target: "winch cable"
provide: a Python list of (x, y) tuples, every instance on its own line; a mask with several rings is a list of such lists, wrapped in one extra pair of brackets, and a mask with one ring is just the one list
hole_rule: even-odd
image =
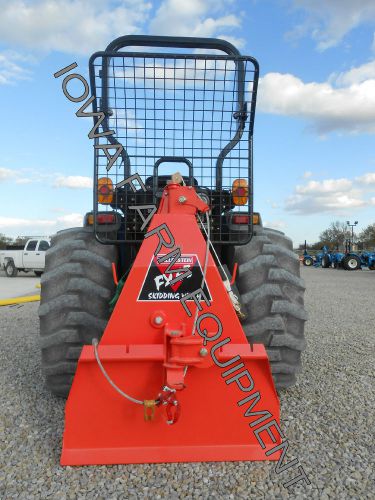
[(224, 285), (226, 289), (230, 299), (238, 315), (241, 315), (241, 306), (238, 298), (233, 291), (231, 285), (230, 280), (223, 266), (211, 240), (209, 235), (206, 230), (201, 220), (198, 215), (198, 217), (201, 223), (202, 228), (206, 235), (207, 239), (209, 242), (213, 253), (216, 259), (216, 261), (222, 272), (225, 277), (223, 280)]
[(199, 220), (201, 224), (203, 230), (206, 235), (207, 240), (209, 241), (209, 244), (213, 253), (215, 256), (217, 263), (228, 281), (229, 281), (229, 278), (220, 260), (213, 244), (210, 238), (210, 236), (206, 230), (202, 221), (198, 215)]
[(101, 362), (98, 351), (98, 341), (95, 337), (92, 341), (92, 344), (94, 348), (94, 352), (97, 363), (103, 375), (111, 386), (122, 396), (131, 402), (135, 403), (136, 404), (144, 405), (144, 401), (136, 399), (122, 391), (113, 381), (109, 376), (105, 369), (104, 368)]
[[(98, 341), (95, 337), (92, 342), (95, 358), (100, 369), (103, 375), (108, 382), (114, 389), (117, 392), (123, 397), (133, 403), (145, 406), (145, 401), (139, 400), (122, 391), (112, 380), (104, 368), (101, 362), (98, 351)], [(209, 253), (210, 244), (213, 250), (221, 268), (228, 280), (229, 280), (220, 262), (210, 239), (210, 221), (208, 212), (206, 212), (206, 219), (207, 231), (202, 220), (198, 215), (199, 221), (206, 235), (206, 239), (207, 243), (206, 246), (204, 264), (202, 272), (202, 276), (201, 289), (203, 290), (205, 284), (208, 265)], [(192, 335), (195, 335), (196, 324), (198, 317), (198, 304), (195, 311)], [(189, 366), (185, 366), (184, 373), (184, 377), (186, 374)], [(159, 399), (155, 400), (156, 405), (160, 403)], [(200, 300), (200, 294), (197, 299)]]
[[(95, 358), (100, 369), (103, 375), (108, 382), (114, 389), (117, 392), (123, 397), (132, 402), (144, 406), (146, 401), (139, 400), (131, 396), (123, 391), (115, 384), (106, 371), (103, 366), (100, 359), (98, 349), (98, 341), (95, 337), (92, 341), (92, 346), (93, 344)], [(202, 281), (201, 288), (203, 289), (205, 281), (208, 263), (210, 240), (209, 236), (210, 228), (209, 216), (206, 212), (206, 216), (208, 232), (206, 231), (207, 238), (207, 242), (205, 256), (204, 266), (202, 276)], [(198, 307), (197, 307), (195, 315), (193, 330), (194, 335), (198, 314)], [(156, 405), (160, 403), (159, 398), (154, 401)], [(184, 375), (186, 375), (187, 370), (188, 366), (185, 366)], [(203, 228), (203, 221), (198, 217), (200, 222)]]
[[(207, 211), (205, 214), (206, 216), (207, 232), (204, 226), (203, 222), (199, 215), (198, 216), (199, 221), (206, 235), (206, 239), (207, 245), (206, 243), (205, 257), (204, 264), (202, 272), (202, 280), (200, 288), (203, 290), (205, 284), (208, 265), (209, 251), (211, 241), (210, 240), (210, 223), (209, 214)], [(193, 324), (192, 335), (195, 335), (196, 326), (198, 315), (198, 311), (199, 309), (197, 304), (195, 311), (194, 322)], [(197, 295), (199, 302), (201, 294)]]

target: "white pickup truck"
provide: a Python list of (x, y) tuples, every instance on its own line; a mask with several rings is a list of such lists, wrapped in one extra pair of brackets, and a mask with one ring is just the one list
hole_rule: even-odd
[(44, 270), (45, 264), (45, 252), (50, 248), (50, 239), (47, 237), (36, 238), (38, 237), (27, 240), (24, 249), (19, 250), (19, 249), (0, 250), (0, 268), (4, 268), (7, 276), (9, 277), (13, 277), (17, 276), (18, 271), (34, 271), (35, 275), (40, 276)]

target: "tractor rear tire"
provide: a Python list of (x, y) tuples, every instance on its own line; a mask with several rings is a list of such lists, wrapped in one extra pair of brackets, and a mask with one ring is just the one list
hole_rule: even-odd
[(353, 271), (361, 269), (361, 262), (358, 256), (348, 255), (343, 258), (342, 263), (343, 268), (348, 271)]
[(305, 287), (304, 282), (300, 277), (300, 266), (298, 257), (293, 251), (292, 241), (281, 232), (256, 226), (254, 230), (254, 235), (249, 244), (236, 247), (233, 261), (238, 263), (238, 277), (236, 281), (241, 297), (241, 301), (246, 308), (248, 317), (242, 325), (250, 344), (261, 343), (266, 347), (276, 388), (280, 389), (292, 386), (296, 383), (296, 375), (301, 369), (301, 353), (305, 349), (304, 326), (307, 316), (304, 306), (304, 295)]
[(326, 255), (325, 254), (322, 258), (321, 264), (322, 268), (329, 268), (330, 266), (330, 260), (328, 256)]
[(42, 369), (47, 386), (52, 393), (66, 398), (69, 392), (83, 345), (90, 344), (93, 338), (101, 338), (110, 315), (108, 304), (115, 291), (111, 267), (112, 262), (117, 263), (117, 249), (113, 246), (100, 244), (95, 238), (92, 227), (63, 230), (52, 238), (50, 249), (46, 253), (45, 269), (41, 279), (41, 300), (39, 308), (42, 362)]

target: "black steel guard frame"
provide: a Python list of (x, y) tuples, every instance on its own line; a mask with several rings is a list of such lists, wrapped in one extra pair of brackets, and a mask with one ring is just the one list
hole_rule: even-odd
[[(144, 234), (141, 217), (133, 210), (131, 215), (123, 208), (130, 205), (157, 203), (161, 186), (166, 180), (159, 171), (163, 164), (177, 163), (188, 168), (188, 174), (184, 178), (189, 185), (193, 183), (214, 208), (211, 215), (212, 242), (223, 244), (245, 244), (250, 240), (252, 233), (253, 183), (252, 166), (253, 132), (259, 69), (257, 61), (249, 56), (241, 56), (236, 48), (225, 40), (213, 39), (137, 36), (121, 37), (110, 44), (105, 51), (94, 53), (89, 62), (91, 90), (94, 97), (93, 112), (102, 111), (106, 115), (100, 126), (103, 132), (114, 130), (114, 134), (105, 136), (106, 142), (113, 145), (120, 144), (124, 147), (122, 154), (107, 172), (107, 158), (101, 149), (95, 148), (94, 214), (114, 208), (98, 204), (97, 185), (99, 177), (109, 177), (115, 186), (132, 174), (138, 173), (146, 185), (148, 197), (140, 190), (134, 194), (128, 185), (116, 190), (112, 207), (122, 210), (125, 219), (116, 240), (96, 227), (97, 238), (104, 243), (142, 242)], [(249, 225), (239, 241), (226, 224), (225, 213), (234, 208), (230, 196), (232, 181), (238, 178), (247, 179), (249, 187), (249, 201), (240, 211), (249, 215)], [(129, 46), (174, 48), (174, 52), (118, 51)], [(227, 54), (206, 53), (216, 49)], [(169, 166), (169, 176), (177, 168)], [(103, 143), (103, 139), (97, 138), (95, 144)], [(196, 52), (186, 53), (186, 49), (192, 49)], [(204, 53), (197, 52), (200, 48)]]

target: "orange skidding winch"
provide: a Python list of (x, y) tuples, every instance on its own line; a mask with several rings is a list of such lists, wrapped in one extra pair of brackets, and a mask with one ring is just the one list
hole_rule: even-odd
[[(212, 256), (208, 257), (201, 301), (186, 300), (183, 305), (178, 301), (157, 302), (144, 300), (152, 270), (170, 250), (161, 244), (170, 242), (164, 228), (168, 228), (184, 258), (200, 271), (206, 258), (206, 242), (197, 223), (195, 213), (209, 210), (191, 187), (170, 184), (164, 189), (162, 201), (150, 224), (148, 235), (142, 244), (98, 347), (84, 345), (66, 407), (66, 418), (61, 461), (64, 465), (165, 462), (261, 460), (278, 459), (279, 451), (267, 457), (266, 452), (281, 443), (269, 436), (256, 437), (256, 429), (270, 417), (279, 423), (279, 405), (265, 348), (261, 345), (249, 345)], [(174, 283), (176, 291), (185, 280), (194, 279), (192, 275)], [(120, 392), (129, 394), (141, 404), (126, 400)]]
[[(305, 288), (291, 240), (280, 232), (263, 226), (260, 214), (254, 211), (253, 170), (253, 134), (260, 65), (254, 57), (242, 55), (231, 43), (218, 39), (131, 35), (118, 38), (89, 60), (90, 85), (76, 70), (76, 62), (56, 72), (65, 96), (77, 106), (76, 116), (94, 118), (89, 134), (94, 150), (93, 210), (85, 215), (83, 226), (58, 232), (52, 239), (41, 284), (40, 327), (43, 370), (47, 386), (55, 395), (67, 397), (61, 464), (66, 465), (166, 462), (276, 460), (284, 456), (288, 444), (280, 429), (278, 390), (293, 386), (301, 367), (301, 352), (305, 349), (304, 324), (307, 318), (303, 296)], [(82, 95), (70, 94), (73, 79), (82, 89)]]

